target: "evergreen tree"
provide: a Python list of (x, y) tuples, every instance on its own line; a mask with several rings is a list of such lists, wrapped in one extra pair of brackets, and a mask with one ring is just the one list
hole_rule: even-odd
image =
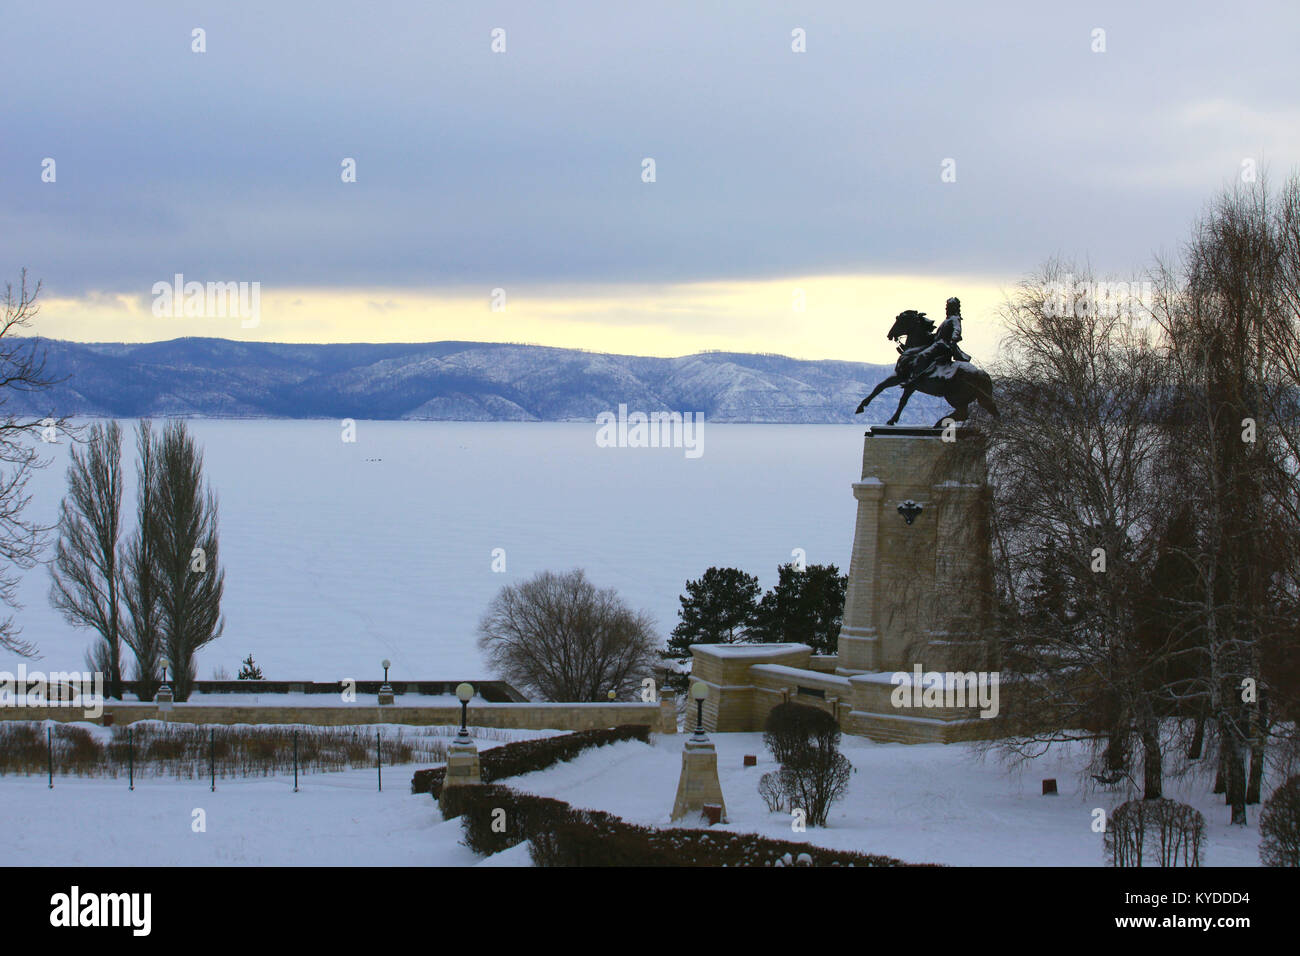
[(809, 644), (816, 654), (836, 654), (847, 588), (847, 575), (841, 575), (835, 565), (809, 565), (802, 572), (792, 563), (779, 566), (777, 585), (763, 596), (752, 618), (751, 637), (765, 643), (795, 642)]
[(690, 644), (734, 643), (747, 636), (749, 625), (756, 609), (760, 588), (757, 577), (734, 568), (710, 567), (699, 579), (686, 582), (686, 594), (680, 596), (679, 622), (673, 630), (662, 657), (674, 659), (683, 664), (690, 659)]
[(246, 659), (241, 664), (241, 668), (237, 676), (237, 680), (263, 680), (263, 674), (259, 666), (255, 662), (251, 652)]

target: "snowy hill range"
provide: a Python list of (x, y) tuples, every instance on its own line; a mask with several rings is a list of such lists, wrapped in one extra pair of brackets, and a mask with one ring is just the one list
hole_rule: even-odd
[[(46, 351), (48, 372), (65, 380), (46, 393), (11, 395), (9, 412), (94, 417), (172, 416), (471, 421), (588, 421), (625, 403), (633, 411), (701, 411), (708, 421), (740, 423), (852, 423), (856, 404), (891, 370), (889, 366), (841, 361), (804, 361), (776, 355), (710, 352), (675, 358), (636, 357), (530, 345), (457, 342), (414, 344), (287, 344), (239, 342), (215, 338), (181, 338), (163, 342), (128, 344), (27, 340)], [(903, 421), (931, 423), (947, 410), (946, 403), (918, 393), (911, 400)], [(893, 410), (900, 392), (893, 390), (880, 396), (868, 414), (871, 422), (883, 421)]]

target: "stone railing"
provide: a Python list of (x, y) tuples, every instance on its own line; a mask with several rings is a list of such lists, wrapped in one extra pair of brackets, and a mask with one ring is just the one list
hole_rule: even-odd
[[(440, 704), (421, 706), (350, 704), (319, 706), (292, 704), (266, 704), (176, 703), (165, 713), (154, 703), (121, 703), (107, 700), (96, 722), (113, 726), (151, 719), (193, 724), (274, 724), (345, 725), (385, 723), (411, 725), (460, 725), (459, 704)], [(657, 703), (618, 702), (572, 703), (473, 703), (468, 710), (468, 723), (478, 727), (522, 729), (589, 730), (626, 724), (646, 724), (658, 733), (677, 733), (676, 703), (667, 691)], [(27, 707), (0, 707), (0, 719), (76, 721), (91, 720), (80, 707)]]

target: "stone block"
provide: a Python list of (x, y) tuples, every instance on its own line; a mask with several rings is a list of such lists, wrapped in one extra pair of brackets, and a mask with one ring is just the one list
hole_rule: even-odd
[(687, 740), (683, 750), (681, 773), (671, 818), (673, 822), (702, 815), (706, 803), (720, 807), (725, 820), (725, 806), (717, 771), (717, 755), (713, 743), (706, 738), (693, 736)]

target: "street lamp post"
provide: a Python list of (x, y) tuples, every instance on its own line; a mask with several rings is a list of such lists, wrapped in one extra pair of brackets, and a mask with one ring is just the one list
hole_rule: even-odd
[(697, 705), (697, 725), (693, 736), (700, 739), (705, 739), (705, 733), (703, 725), (703, 704), (708, 695), (708, 686), (701, 681), (695, 681), (691, 686), (690, 692)]
[(459, 732), (448, 748), (447, 766), (439, 799), (440, 805), (443, 805), (443, 796), (451, 789), (459, 786), (481, 784), (482, 780), (478, 753), (474, 740), (468, 735), (467, 720), (467, 705), (474, 695), (475, 689), (470, 683), (462, 682), (456, 687), (455, 694), (461, 705), (461, 723)]
[(155, 701), (160, 711), (164, 713), (171, 711), (174, 699), (172, 691), (167, 682), (167, 671), (172, 663), (166, 656), (159, 661), (162, 668), (162, 684), (155, 696)]
[(681, 771), (671, 819), (675, 821), (705, 813), (712, 823), (726, 819), (726, 810), (717, 770), (717, 754), (714, 744), (705, 733), (703, 722), (703, 704), (709, 693), (708, 684), (697, 680), (690, 685), (690, 696), (696, 701), (697, 721), (695, 732), (684, 744)]
[(472, 685), (466, 682), (461, 682), (456, 689), (456, 695), (460, 702), (461, 708), (461, 722), (458, 739), (468, 740), (469, 736), (467, 730), (467, 707), (469, 700), (474, 696), (474, 689)]
[(389, 659), (385, 659), (381, 662), (384, 669), (384, 680), (379, 691), (378, 698), (378, 704), (381, 706), (394, 704), (394, 693), (388, 681), (388, 673), (391, 663)]

